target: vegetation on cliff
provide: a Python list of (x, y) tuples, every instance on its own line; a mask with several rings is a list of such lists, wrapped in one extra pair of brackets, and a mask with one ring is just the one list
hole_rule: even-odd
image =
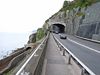
[[(47, 21), (49, 21), (49, 19), (53, 18), (55, 16), (60, 12), (64, 12), (64, 17), (66, 17), (66, 12), (69, 12), (70, 14), (70, 11), (75, 11), (72, 16), (73, 16), (73, 20), (75, 17), (81, 17), (79, 16), (84, 17), (85, 17), (85, 13), (80, 11), (82, 10), (80, 9), (84, 8), (88, 8), (87, 7), (92, 5), (93, 4), (97, 2), (100, 2), (100, 0), (77, 0), (71, 1), (73, 2), (67, 1), (65, 0), (63, 4), (63, 6), (60, 10), (50, 17)], [(77, 13), (74, 9), (75, 9), (78, 8), (78, 9)]]
[(43, 38), (45, 34), (44, 35), (44, 31), (43, 28), (38, 28), (37, 31), (36, 35), (36, 39), (37, 41)]
[(98, 24), (99, 24), (100, 20), (100, 17), (97, 15), (100, 15), (99, 10), (100, 4), (100, 0), (75, 0), (71, 2), (66, 0), (65, 0), (63, 5), (61, 9), (57, 12), (54, 14), (47, 20), (45, 21), (48, 22), (50, 24), (58, 22), (59, 24), (61, 21), (61, 25), (63, 22), (66, 26), (66, 30), (65, 32), (70, 35), (76, 35), (87, 38), (92, 39), (92, 38), (98, 40), (100, 40), (100, 35), (98, 33), (99, 29), (100, 31), (99, 27), (100, 28)]
[(80, 7), (81, 8), (89, 6), (96, 2), (100, 1), (100, 0), (77, 0), (70, 2), (69, 2), (65, 0), (63, 6), (60, 11), (72, 10), (74, 8)]

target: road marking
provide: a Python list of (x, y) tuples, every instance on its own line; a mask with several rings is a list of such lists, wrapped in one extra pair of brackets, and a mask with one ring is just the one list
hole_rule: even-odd
[(79, 43), (68, 38), (68, 40), (72, 41), (72, 42), (84, 47), (91, 50), (95, 52), (100, 53), (100, 51), (97, 50), (89, 47), (85, 45)]
[(22, 75), (29, 75), (31, 73), (27, 72), (26, 72), (23, 70), (21, 74)]
[(40, 56), (39, 55), (35, 53), (34, 56), (36, 57)]
[(67, 50), (72, 56), (73, 57), (77, 60), (75, 61), (78, 61), (88, 72), (92, 75), (97, 75), (91, 71), (93, 70), (91, 70), (83, 63), (75, 56), (72, 52), (61, 43), (58, 39), (54, 36), (55, 39)]

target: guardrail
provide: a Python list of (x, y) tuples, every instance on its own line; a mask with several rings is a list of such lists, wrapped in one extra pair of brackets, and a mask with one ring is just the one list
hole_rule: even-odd
[(71, 64), (71, 58), (75, 60), (76, 63), (77, 61), (77, 65), (81, 66), (82, 72), (81, 70), (81, 75), (97, 75), (91, 71), (88, 67), (77, 58), (73, 53), (60, 42), (53, 34), (53, 36), (57, 44), (61, 51), (62, 48), (64, 48), (63, 51), (63, 55), (64, 57), (66, 52), (67, 52), (69, 56), (68, 60), (68, 64)]
[(45, 52), (46, 52), (45, 49), (48, 38), (49, 34), (44, 38), (44, 39), (41, 44), (37, 47), (28, 59), (19, 70), (15, 75), (40, 75), (42, 70), (43, 60), (44, 62)]
[(89, 41), (100, 44), (100, 41), (91, 39), (86, 38), (78, 36), (75, 36), (75, 37), (85, 40)]

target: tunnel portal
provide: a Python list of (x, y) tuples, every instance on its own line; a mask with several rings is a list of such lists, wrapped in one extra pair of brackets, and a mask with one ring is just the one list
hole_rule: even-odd
[(61, 24), (53, 24), (53, 32), (58, 31), (56, 32), (63, 33), (65, 32), (65, 26)]

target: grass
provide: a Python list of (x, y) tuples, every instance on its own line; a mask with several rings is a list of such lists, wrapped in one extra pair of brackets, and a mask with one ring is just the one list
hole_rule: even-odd
[(63, 7), (59, 10), (61, 11), (72, 10), (74, 8), (80, 7), (81, 8), (85, 7), (90, 6), (95, 3), (100, 1), (100, 0), (76, 0), (73, 2), (68, 3), (67, 1), (64, 1)]
[(13, 69), (8, 72), (3, 74), (4, 75), (11, 75), (13, 71)]

